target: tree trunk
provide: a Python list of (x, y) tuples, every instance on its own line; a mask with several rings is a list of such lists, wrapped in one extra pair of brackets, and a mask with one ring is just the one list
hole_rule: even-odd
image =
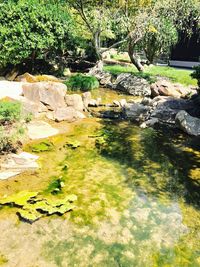
[(93, 40), (95, 50), (98, 60), (102, 60), (101, 48), (100, 33), (98, 30), (94, 35)]
[(143, 65), (142, 65), (137, 57), (134, 52), (135, 44), (132, 40), (129, 40), (128, 47), (128, 53), (131, 61), (135, 66), (138, 70), (138, 71), (143, 72), (144, 70), (144, 69)]

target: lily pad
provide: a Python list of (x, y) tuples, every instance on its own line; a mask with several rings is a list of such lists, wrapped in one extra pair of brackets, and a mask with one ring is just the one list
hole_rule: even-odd
[(46, 152), (51, 151), (55, 148), (54, 147), (53, 143), (46, 141), (42, 141), (44, 142), (41, 142), (37, 144), (32, 145), (31, 148), (32, 152), (38, 153), (42, 152)]
[(38, 194), (38, 192), (30, 192), (26, 191), (22, 191), (18, 193), (7, 197), (5, 197), (1, 199), (0, 200), (0, 204), (4, 205), (7, 204), (11, 204), (11, 203), (15, 204), (19, 206), (23, 206), (31, 199), (37, 196)]

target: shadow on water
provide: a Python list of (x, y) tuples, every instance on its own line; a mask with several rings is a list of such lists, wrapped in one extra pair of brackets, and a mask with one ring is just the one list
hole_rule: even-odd
[[(168, 128), (148, 129), (142, 130), (132, 124), (123, 122), (104, 120), (102, 122), (103, 126), (101, 131), (104, 141), (99, 147), (101, 153), (104, 157), (113, 159), (119, 162), (123, 167), (126, 174), (127, 180), (126, 182), (132, 187), (152, 196), (159, 197), (165, 195), (173, 199), (177, 199), (182, 198), (186, 203), (191, 204), (197, 208), (200, 208), (200, 179), (199, 175), (200, 161), (200, 138), (192, 138), (184, 135), (178, 131)], [(195, 176), (191, 177), (191, 172), (193, 172), (197, 169)]]

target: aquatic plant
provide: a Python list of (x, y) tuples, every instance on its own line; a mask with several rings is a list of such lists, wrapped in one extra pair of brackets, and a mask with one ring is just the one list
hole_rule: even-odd
[(48, 141), (45, 141), (41, 142), (37, 144), (32, 145), (31, 148), (32, 152), (38, 153), (43, 152), (51, 151), (55, 148), (54, 147), (53, 143), (52, 143)]
[(20, 191), (19, 193), (0, 199), (0, 204), (3, 205), (12, 205), (18, 207), (17, 214), (20, 218), (27, 222), (32, 223), (44, 216), (47, 215), (57, 214), (62, 215), (67, 212), (75, 208), (75, 206), (71, 203), (77, 200), (77, 196), (75, 195), (69, 195), (67, 196), (63, 199), (50, 199), (39, 196), (39, 192)]
[(67, 141), (64, 146), (65, 148), (68, 147), (72, 149), (76, 149), (76, 148), (80, 147), (80, 142), (79, 142), (75, 140), (76, 141)]

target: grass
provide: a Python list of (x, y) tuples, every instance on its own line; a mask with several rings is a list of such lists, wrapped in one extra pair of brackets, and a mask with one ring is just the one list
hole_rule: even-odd
[(189, 75), (193, 72), (189, 70), (177, 69), (171, 67), (159, 66), (154, 66), (146, 67), (144, 73), (139, 73), (135, 67), (134, 66), (130, 66), (110, 65), (106, 65), (105, 67), (104, 65), (104, 70), (109, 72), (113, 74), (113, 75), (117, 75), (123, 73), (133, 73), (133, 74), (146, 79), (151, 83), (155, 80), (156, 77), (164, 77), (169, 78), (172, 82), (177, 83), (179, 83), (187, 86), (191, 85), (193, 86), (197, 86), (197, 81)]

